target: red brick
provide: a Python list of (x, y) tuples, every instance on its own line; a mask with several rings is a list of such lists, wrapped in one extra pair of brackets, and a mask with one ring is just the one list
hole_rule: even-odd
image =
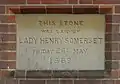
[(47, 84), (60, 84), (59, 81), (60, 80), (47, 80)]
[(7, 9), (6, 12), (8, 14), (15, 14), (20, 13), (20, 6), (7, 6), (6, 9)]
[(8, 25), (8, 32), (16, 32), (16, 25)]
[(26, 2), (26, 0), (8, 0), (8, 3), (11, 4), (25, 4)]
[(112, 14), (113, 13), (112, 8), (113, 10), (113, 6), (100, 6), (99, 13), (102, 14)]
[(16, 41), (16, 34), (0, 34), (0, 42), (3, 41)]
[(2, 71), (0, 69), (0, 80), (2, 76)]
[(7, 68), (11, 69), (15, 69), (16, 67), (16, 62), (14, 61), (0, 61), (0, 69), (9, 69)]
[(110, 51), (106, 52), (105, 53), (105, 60), (112, 60), (112, 55)]
[(17, 21), (15, 19), (15, 15), (11, 15), (9, 16), (8, 17), (8, 23), (15, 23)]
[(0, 15), (0, 22), (3, 23), (15, 23), (15, 16), (13, 15)]
[(0, 43), (0, 50), (16, 50), (16, 43)]
[(0, 52), (0, 59), (3, 60), (16, 60), (16, 52)]
[(35, 14), (33, 13), (38, 14), (45, 14), (45, 6), (35, 6), (37, 7), (33, 6), (20, 6), (21, 13), (26, 14)]
[(92, 0), (79, 0), (79, 3), (82, 4), (92, 4)]
[(0, 15), (0, 23), (8, 23), (8, 20), (6, 15)]
[(99, 80), (75, 80), (74, 84), (101, 84), (101, 81)]
[(25, 4), (26, 2), (26, 0), (0, 0), (0, 4)]
[(111, 43), (112, 45), (112, 51), (118, 51), (119, 49), (119, 43)]
[(105, 17), (106, 23), (112, 23), (112, 15), (106, 15)]
[(5, 79), (1, 79), (3, 80), (0, 80), (0, 84), (5, 84)]
[(96, 14), (97, 13), (98, 14), (99, 13), (99, 9), (98, 6), (91, 6), (86, 5), (82, 6), (74, 6), (73, 9), (73, 13), (76, 14)]
[(41, 0), (27, 0), (27, 3), (30, 4), (40, 4), (41, 2)]
[(8, 25), (6, 24), (0, 24), (0, 32), (7, 32), (8, 30)]
[(12, 78), (6, 80), (6, 84), (19, 84), (17, 79), (10, 79)]
[(10, 72), (11, 74), (11, 71), (5, 70), (1, 70), (1, 77), (3, 78), (7, 77), (7, 78), (11, 76)]
[(69, 0), (69, 4), (77, 4), (78, 2), (78, 0)]
[(114, 69), (119, 69), (119, 62), (118, 61), (114, 61), (113, 63), (112, 61), (112, 65), (111, 68)]
[(115, 80), (104, 80), (103, 79), (102, 84), (115, 84), (114, 81)]
[(45, 81), (43, 80), (22, 80), (21, 79), (20, 84), (45, 84)]
[(120, 58), (120, 52), (116, 51), (117, 52), (105, 52), (106, 60), (118, 60), (119, 62)]
[(5, 14), (5, 6), (0, 6), (0, 14)]
[(105, 41), (107, 42), (111, 42), (112, 40), (112, 34), (105, 34)]
[(120, 60), (120, 52), (112, 52), (112, 59), (115, 60)]
[(119, 33), (119, 25), (117, 24), (106, 24), (106, 33), (115, 33), (113, 34), (118, 33)]
[(94, 4), (120, 4), (120, 0), (93, 0)]
[(120, 79), (120, 70), (118, 70), (118, 76)]
[(116, 84), (120, 84), (120, 80), (116, 80)]
[(66, 4), (67, 2), (67, 0), (41, 0), (41, 3), (44, 4)]
[(112, 46), (111, 43), (106, 43), (105, 46), (105, 51), (111, 51), (112, 50)]
[(113, 34), (112, 37), (112, 41), (120, 41), (120, 33), (116, 34)]
[(111, 70), (111, 69), (115, 70), (119, 69), (119, 62), (117, 61), (112, 61), (114, 62), (108, 61), (106, 61), (105, 64), (106, 70)]
[(120, 42), (119, 44), (119, 52), (120, 50)]
[(49, 6), (45, 7), (47, 8), (47, 13), (50, 14), (72, 14), (72, 6)]
[(106, 22), (111, 23), (120, 23), (120, 15), (111, 15), (113, 16), (109, 15), (106, 15)]
[(60, 80), (60, 84), (73, 84), (73, 81), (71, 80)]
[(120, 6), (115, 6), (115, 13), (120, 13)]
[(117, 43), (106, 43), (105, 46), (105, 50), (108, 51), (118, 51), (119, 49), (119, 44)]
[(0, 4), (8, 4), (8, 0), (0, 0)]
[(116, 69), (115, 71), (111, 71), (111, 78), (118, 78), (118, 71)]
[(16, 25), (10, 25), (4, 24), (0, 24), (0, 32), (16, 32)]

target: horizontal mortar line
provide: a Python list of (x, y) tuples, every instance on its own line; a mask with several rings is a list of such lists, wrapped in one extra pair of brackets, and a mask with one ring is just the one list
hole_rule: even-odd
[(0, 69), (0, 71), (15, 71), (17, 69)]
[[(73, 80), (73, 78), (59, 78), (59, 80)], [(48, 80), (54, 80), (54, 78), (52, 79), (52, 78)]]
[(0, 52), (16, 52), (16, 50), (1, 50)]
[(32, 4), (26, 3), (28, 4), (6, 4), (8, 5), (4, 4), (1, 4), (0, 6), (65, 6), (78, 5), (84, 5), (82, 6), (86, 5), (90, 5), (94, 6), (94, 5), (107, 6), (118, 6), (116, 5), (120, 6), (120, 4), (68, 4), (70, 3), (66, 4), (68, 3), (64, 4), (38, 4), (40, 3), (36, 4)]
[(0, 40), (0, 44), (9, 43), (7, 44), (12, 43), (18, 43), (15, 41), (3, 41), (1, 42)]
[(104, 60), (108, 62), (109, 61), (116, 62), (120, 62), (120, 60)]
[(120, 80), (120, 78), (117, 79)]
[[(102, 14), (106, 16), (107, 15), (113, 15), (115, 13), (106, 13), (108, 14), (104, 13)], [(98, 14), (99, 14), (99, 13), (98, 12)]]
[[(28, 80), (57, 80), (61, 78), (41, 78), (43, 79), (35, 78), (37, 79), (33, 78), (26, 78)], [(68, 80), (73, 80), (75, 78), (64, 78), (65, 81), (65, 79), (67, 80), (70, 79)], [(20, 78), (18, 79), (21, 80), (25, 80), (25, 78)]]
[(113, 24), (120, 25), (120, 23), (114, 23), (110, 22), (112, 23), (105, 23), (108, 24)]
[(5, 62), (14, 62), (12, 61), (16, 62), (16, 60), (1, 60), (0, 58), (0, 61)]
[[(108, 13), (106, 14), (102, 14), (105, 15), (120, 15), (120, 13)], [(15, 14), (5, 13), (7, 14), (0, 14), (1, 15), (5, 15), (10, 16), (14, 15), (14, 16), (18, 14), (13, 13)], [(20, 14), (22, 14), (21, 12)], [(45, 12), (45, 14), (46, 14), (46, 13)], [(99, 14), (99, 13), (98, 12), (98, 14)]]
[[(5, 15), (10, 16), (14, 15), (14, 16), (18, 14), (13, 13), (15, 14), (7, 13), (5, 14), (0, 14), (1, 15)], [(117, 13), (108, 13), (106, 14), (102, 14), (105, 15), (120, 15), (120, 13), (115, 14)], [(20, 14), (22, 14), (21, 12)], [(46, 14), (46, 13), (45, 12), (45, 14)], [(98, 14), (99, 14), (99, 13), (98, 12)]]
[[(85, 78), (83, 79), (79, 78), (77, 79), (77, 78), (73, 80), (112, 80), (109, 78), (105, 78), (101, 79), (97, 78), (93, 79), (94, 78), (89, 79), (91, 78), (87, 79)], [(118, 79), (116, 78), (115, 78), (116, 80)], [(113, 79), (113, 78), (112, 77), (112, 79)]]
[(104, 51), (107, 52), (120, 52), (120, 51), (115, 51), (111, 50), (113, 51)]
[(105, 32), (105, 34), (117, 34), (118, 33), (119, 35), (119, 32), (115, 33), (116, 32)]
[[(118, 15), (114, 13), (107, 13), (109, 14), (104, 14), (107, 15)], [(119, 13), (119, 15), (120, 15), (120, 14)]]
[[(19, 6), (66, 6), (79, 5), (93, 5), (91, 6), (96, 5), (100, 5), (98, 4), (17, 4), (18, 7)], [(5, 4), (1, 5), (0, 6), (17, 6), (15, 4), (13, 4), (3, 5)]]
[(11, 25), (9, 26), (13, 25), (16, 26), (16, 24), (0, 24), (1, 25), (9, 25), (7, 26)]
[(13, 15), (17, 15), (15, 14), (5, 13), (7, 14), (0, 14), (1, 15), (8, 15), (6, 16)]
[[(108, 52), (106, 51), (105, 51), (106, 53)], [(110, 52), (109, 51), (109, 53), (110, 53)], [(117, 52), (116, 51), (116, 53), (117, 53)], [(120, 53), (120, 52), (119, 51), (119, 53)]]
[(110, 42), (113, 43), (120, 43), (120, 41), (112, 41), (114, 42)]
[(73, 78), (64, 78), (66, 79), (62, 78), (59, 78), (59, 80), (73, 80)]
[(12, 52), (16, 50), (11, 50), (7, 49), (5, 50), (1, 50), (0, 52), (3, 52), (5, 51)]
[[(106, 14), (102, 14), (105, 15), (120, 15), (120, 13), (108, 13)], [(12, 13), (7, 13), (5, 14), (0, 14), (1, 15), (5, 15), (9, 16), (10, 15), (14, 15), (14, 16), (18, 14)], [(21, 12), (20, 14), (22, 14)], [(99, 13), (98, 12), (98, 14), (99, 14)]]
[[(107, 14), (102, 14), (105, 15), (120, 15), (120, 13), (115, 14), (117, 13), (109, 13)], [(9, 14), (0, 14), (1, 15), (13, 16), (14, 15), (14, 16), (18, 14), (12, 14), (8, 13)], [(21, 12), (20, 14), (22, 14)], [(45, 14), (46, 14), (46, 13), (45, 12)], [(99, 13), (98, 12), (98, 14), (99, 14)], [(76, 15), (76, 14), (75, 13), (75, 15)]]
[(101, 79), (97, 79), (100, 80), (104, 80), (102, 81), (107, 80), (118, 80), (118, 78), (105, 78)]
[(3, 24), (12, 25), (12, 24), (16, 25), (16, 23), (0, 23), (0, 25)]
[(119, 69), (115, 70), (115, 69), (110, 70), (113, 71), (119, 71)]
[[(102, 78), (103, 79), (95, 78), (97, 79), (89, 78), (90, 79), (83, 78), (85, 79), (80, 78), (76, 79), (78, 78), (75, 78), (74, 81), (77, 80), (102, 80), (100, 81), (105, 80), (112, 80), (109, 78), (104, 78), (106, 79)], [(112, 78), (113, 80), (117, 80), (117, 78)]]
[[(108, 14), (103, 14), (106, 15), (120, 15), (120, 13), (106, 13)], [(13, 13), (15, 14), (5, 13), (7, 14), (0, 14), (1, 15), (5, 15), (10, 16), (14, 15), (14, 16), (18, 14)], [(21, 12), (20, 14), (22, 14)], [(45, 14), (46, 14), (46, 13), (45, 12)], [(99, 14), (99, 13), (98, 12), (98, 14)]]
[(16, 41), (4, 41), (6, 42), (2, 41), (4, 42), (0, 42), (0, 44), (9, 43), (7, 44), (12, 43), (16, 43)]
[(109, 14), (112, 15), (120, 15), (120, 13), (115, 13), (113, 14)]
[[(120, 71), (120, 66), (117, 70), (116, 68), (116, 71)], [(120, 62), (119, 63), (120, 65)]]
[(73, 77), (74, 81), (79, 80), (86, 80), (86, 78), (74, 78)]
[(107, 41), (109, 42), (105, 41), (105, 43), (113, 43), (111, 42)]
[(109, 42), (109, 41), (104, 42), (107, 43), (120, 43), (120, 41), (113, 41)]
[(0, 34), (18, 34), (15, 32), (0, 32)]

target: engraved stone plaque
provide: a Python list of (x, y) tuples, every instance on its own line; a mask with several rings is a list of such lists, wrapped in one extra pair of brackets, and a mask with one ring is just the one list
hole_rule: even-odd
[(17, 14), (16, 16), (17, 30), (17, 62), (16, 60), (17, 65), (16, 66), (18, 70), (104, 70), (104, 61), (105, 57), (104, 53), (105, 45), (105, 17), (104, 15), (96, 14), (82, 14), (78, 15), (70, 14)]

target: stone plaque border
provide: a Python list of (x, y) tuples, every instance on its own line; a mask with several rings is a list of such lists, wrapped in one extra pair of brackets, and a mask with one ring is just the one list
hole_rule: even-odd
[[(110, 55), (108, 58), (107, 54), (108, 55), (106, 51), (107, 51), (108, 46), (106, 44), (105, 47), (105, 70), (91, 70), (93, 71), (89, 70), (85, 71), (81, 70), (65, 70), (67, 71), (63, 70), (34, 70), (30, 71), (20, 70), (15, 70), (11, 71), (11, 74), (10, 75), (15, 78), (100, 78), (109, 77), (111, 72), (112, 66), (111, 67), (112, 63), (112, 58)], [(114, 7), (110, 6), (106, 6), (102, 7), (103, 6), (99, 7), (98, 5), (94, 5), (90, 6), (86, 5), (88, 6), (74, 6), (76, 7), (68, 6), (50, 6), (46, 7), (40, 6), (29, 6), (11, 7), (8, 8), (8, 12), (13, 15), (14, 14), (104, 14), (106, 15), (105, 19), (106, 17), (106, 22), (108, 21), (112, 21), (112, 15), (111, 15), (113, 10), (112, 8)], [(110, 36), (105, 35), (105, 42), (109, 41), (110, 42), (112, 41), (112, 37)], [(112, 49), (111, 43), (109, 46), (110, 49)], [(109, 26), (112, 27), (112, 26), (113, 25)], [(108, 16), (109, 14), (109, 18)]]

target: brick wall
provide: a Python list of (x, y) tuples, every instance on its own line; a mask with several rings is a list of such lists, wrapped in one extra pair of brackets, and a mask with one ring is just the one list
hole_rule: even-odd
[[(120, 62), (119, 64), (120, 58), (120, 0), (0, 0), (0, 84), (120, 84)], [(84, 14), (82, 13), (97, 14), (102, 13), (106, 14), (106, 31), (105, 38), (106, 36), (105, 42), (106, 40), (105, 52), (105, 56), (106, 60), (105, 61), (106, 69), (103, 73), (102, 77), (101, 77), (96, 76), (100, 74), (100, 73), (93, 71), (95, 72), (77, 72), (77, 77), (75, 77), (70, 73), (67, 77), (62, 75), (62, 77), (60, 76), (61, 72), (59, 71), (52, 71), (52, 73), (56, 73), (55, 75), (51, 75), (51, 72), (46, 71), (40, 72), (36, 72), (18, 71), (15, 70), (16, 64), (16, 26), (14, 13), (15, 14), (17, 13), (26, 13), (24, 14), (31, 13), (53, 14), (55, 13), (74, 14)], [(43, 73), (42, 76), (38, 74)]]

